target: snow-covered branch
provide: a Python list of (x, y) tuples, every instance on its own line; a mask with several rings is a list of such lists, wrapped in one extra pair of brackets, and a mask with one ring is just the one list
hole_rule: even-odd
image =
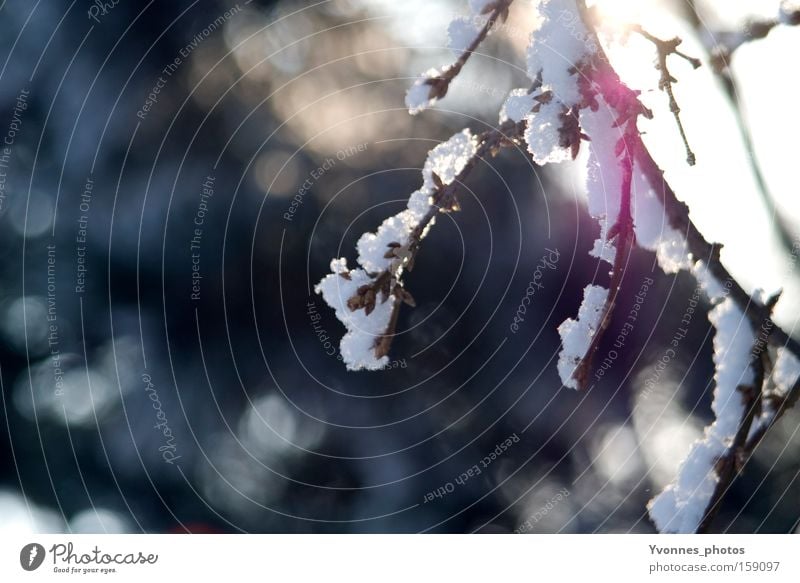
[(500, 148), (515, 143), (522, 135), (523, 125), (509, 120), (498, 128), (475, 135), (464, 129), (430, 151), (422, 171), (423, 185), (411, 195), (406, 209), (384, 221), (374, 233), (365, 233), (357, 242), (359, 268), (349, 269), (345, 257), (331, 261), (331, 273), (323, 278), (314, 290), (335, 310), (337, 318), (348, 328), (340, 347), (345, 364), (349, 370), (378, 370), (388, 363), (388, 354), (394, 334), (400, 307), (404, 303), (414, 306), (413, 298), (403, 285), (403, 272), (412, 270), (422, 241), (438, 214), (458, 209), (457, 194), (468, 174), (479, 160), (495, 154)]
[(433, 68), (421, 75), (406, 93), (405, 104), (411, 114), (415, 115), (423, 111), (445, 97), (454, 78), (458, 75), (473, 53), (489, 34), (498, 21), (506, 21), (510, 6), (514, 0), (469, 0), (471, 15), (467, 17), (459, 17), (452, 20), (448, 28), (448, 46), (456, 55), (456, 61), (439, 69)]
[[(401, 303), (414, 303), (401, 278), (413, 268), (421, 241), (439, 213), (457, 209), (457, 189), (477, 161), (508, 145), (524, 141), (534, 162), (541, 165), (575, 159), (583, 143), (588, 141), (587, 196), (589, 213), (598, 221), (600, 234), (589, 254), (609, 264), (608, 287), (587, 281), (576, 319), (567, 319), (558, 328), (562, 343), (557, 369), (565, 387), (585, 388), (595, 355), (610, 321), (633, 246), (654, 252), (664, 273), (689, 271), (696, 277), (713, 307), (708, 317), (716, 330), (714, 341), (715, 386), (713, 404), (714, 421), (705, 430), (704, 438), (693, 445), (673, 482), (647, 506), (652, 520), (661, 532), (694, 532), (708, 529), (721, 500), (745, 458), (800, 394), (800, 344), (774, 323), (771, 314), (778, 297), (764, 301), (747, 293), (720, 261), (720, 245), (708, 242), (691, 220), (688, 207), (675, 194), (641, 138), (637, 122), (654, 114), (640, 102), (638, 92), (623, 83), (604, 51), (583, 0), (537, 0), (538, 16), (525, 57), (531, 87), (512, 90), (500, 111), (499, 128), (474, 135), (465, 129), (431, 151), (425, 164), (421, 189), (412, 194), (407, 208), (358, 240), (359, 267), (350, 270), (345, 259), (334, 259), (330, 273), (316, 287), (347, 328), (340, 350), (349, 369), (377, 369), (385, 366)], [(472, 0), (473, 15), (489, 15), (485, 25), (473, 29), (468, 19), (456, 19), (449, 27), (450, 45), (458, 56), (454, 65), (422, 77), (408, 92), (405, 105), (415, 114), (445, 95), (450, 83), (498, 20), (506, 18), (511, 0)], [(672, 90), (675, 81), (667, 68), (667, 57), (674, 54), (698, 64), (677, 49), (680, 39), (662, 40), (640, 29), (635, 30), (656, 45), (661, 89), (666, 92), (685, 144), (686, 138)], [(784, 7), (781, 18), (794, 25), (795, 16)], [(695, 159), (687, 144), (688, 163)]]

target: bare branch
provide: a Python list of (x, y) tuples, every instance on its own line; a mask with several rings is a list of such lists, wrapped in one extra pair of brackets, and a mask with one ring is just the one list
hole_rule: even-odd
[(372, 283), (361, 287), (356, 294), (348, 300), (348, 306), (351, 310), (364, 309), (369, 315), (380, 295), (385, 302), (391, 295), (395, 298), (390, 321), (385, 333), (375, 339), (375, 356), (380, 358), (388, 354), (394, 337), (400, 308), (403, 303), (414, 305), (413, 296), (403, 287), (402, 274), (413, 269), (424, 233), (438, 213), (458, 210), (458, 194), (467, 177), (480, 160), (496, 155), (502, 148), (516, 145), (524, 133), (525, 121), (517, 123), (510, 120), (493, 129), (487, 130), (477, 136), (478, 144), (474, 154), (450, 183), (445, 185), (434, 173), (436, 189), (432, 196), (433, 200), (430, 208), (410, 234), (408, 242), (404, 245), (393, 243), (388, 246), (386, 256), (394, 259), (383, 273), (369, 274), (375, 278)]
[(674, 95), (673, 84), (677, 82), (676, 78), (672, 76), (668, 69), (667, 62), (667, 57), (672, 54), (679, 56), (691, 64), (694, 69), (700, 68), (701, 64), (700, 60), (689, 56), (677, 49), (683, 40), (677, 37), (669, 40), (658, 39), (640, 26), (636, 26), (633, 30), (654, 44), (657, 50), (657, 63), (656, 67), (660, 72), (659, 89), (668, 94), (670, 110), (674, 117), (686, 150), (687, 162), (692, 167), (696, 162), (696, 158), (688, 142), (686, 132), (680, 117), (680, 108)]

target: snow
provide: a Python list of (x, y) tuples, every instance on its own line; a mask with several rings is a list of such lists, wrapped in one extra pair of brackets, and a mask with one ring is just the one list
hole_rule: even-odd
[(694, 443), (687, 457), (681, 464), (676, 479), (648, 504), (648, 511), (659, 532), (691, 533), (696, 531), (710, 502), (719, 479), (715, 468), (717, 460), (726, 454), (733, 441), (745, 412), (746, 403), (738, 387), (742, 385), (752, 385), (756, 379), (751, 366), (751, 355), (756, 339), (748, 319), (732, 299), (726, 298), (709, 313), (709, 319), (716, 329), (713, 358), (716, 368), (714, 397), (712, 403), (715, 421), (705, 429), (704, 438)]
[(474, 18), (466, 17), (457, 17), (451, 21), (448, 27), (448, 41), (447, 45), (453, 52), (456, 58), (460, 57), (478, 36), (480, 32), (480, 28), (476, 23)]
[(423, 186), (411, 195), (406, 209), (398, 214), (388, 218), (381, 224), (376, 232), (363, 234), (357, 243), (357, 249), (359, 254), (358, 263), (369, 273), (378, 273), (389, 268), (394, 258), (385, 257), (390, 242), (406, 245), (412, 232), (429, 210), (432, 203), (431, 198), (436, 188), (433, 176), (435, 172), (444, 184), (450, 184), (476, 152), (477, 142), (469, 130), (465, 129), (431, 150), (428, 155), (422, 171), (423, 179)]
[(430, 79), (438, 76), (443, 72), (438, 69), (432, 68), (419, 77), (407, 91), (405, 98), (405, 104), (411, 115), (415, 115), (423, 111), (434, 104), (437, 100), (436, 98), (430, 99), (431, 86), (426, 82)]
[(436, 173), (444, 184), (450, 184), (461, 171), (470, 159), (475, 155), (477, 147), (477, 140), (467, 128), (460, 132), (455, 134), (447, 141), (438, 145), (429, 153), (423, 168), (423, 178), (425, 188), (433, 189), (435, 186), (432, 174)]
[[(586, 187), (589, 213), (598, 220), (601, 229), (600, 236), (590, 254), (613, 264), (615, 256), (615, 249), (612, 242), (608, 241), (608, 231), (619, 215), (622, 184), (622, 170), (619, 157), (616, 153), (619, 140), (623, 137), (623, 128), (615, 126), (615, 115), (612, 109), (602, 97), (598, 97), (599, 110), (594, 112), (589, 109), (582, 110), (580, 116), (581, 128), (590, 137)], [(633, 170), (631, 189), (631, 208), (637, 245), (655, 252), (661, 269), (667, 274), (689, 269), (695, 264), (684, 236), (670, 225), (661, 201), (636, 164)]]
[(641, 247), (655, 252), (661, 269), (668, 274), (676, 273), (682, 270), (689, 270), (695, 264), (684, 236), (670, 225), (662, 204), (659, 198), (636, 164), (633, 171), (632, 189), (632, 211), (637, 244)]
[[(774, 394), (779, 397), (785, 397), (791, 389), (797, 382), (800, 377), (800, 360), (789, 350), (781, 346), (777, 351), (776, 359), (772, 371), (772, 380), (774, 384)], [(765, 398), (762, 402), (762, 410), (759, 416), (753, 420), (748, 439), (765, 426), (772, 422), (776, 411), (773, 402)]]
[(681, 465), (678, 478), (660, 494), (648, 503), (647, 509), (650, 516), (659, 532), (682, 533), (694, 533), (701, 522), (718, 481), (718, 477), (713, 469), (717, 459), (726, 452), (724, 445), (716, 441), (701, 440), (694, 443), (690, 452)]
[(751, 354), (756, 340), (749, 320), (733, 300), (728, 298), (714, 308), (709, 314), (709, 319), (716, 329), (713, 358), (716, 368), (716, 387), (712, 407), (716, 420), (712, 426), (721, 439), (733, 438), (745, 411), (745, 404), (738, 388), (739, 385), (752, 385), (755, 379), (751, 364)]
[(562, 349), (560, 353), (557, 367), (562, 383), (566, 386), (574, 389), (578, 388), (577, 381), (573, 378), (573, 374), (588, 350), (594, 335), (599, 327), (608, 294), (608, 290), (600, 286), (594, 285), (587, 285), (584, 290), (584, 297), (578, 312), (578, 320), (568, 319), (559, 326), (558, 330), (562, 343)]
[(537, 4), (540, 17), (537, 28), (532, 31), (531, 38), (527, 51), (527, 70), (530, 78), (535, 80), (540, 73), (543, 84), (552, 86), (557, 98), (564, 103), (573, 104), (580, 102), (580, 94), (577, 83), (577, 78), (571, 69), (575, 67), (596, 49), (581, 19), (575, 0), (542, 0)]
[(595, 112), (585, 108), (580, 115), (580, 123), (583, 130), (590, 137), (586, 179), (587, 209), (591, 216), (596, 219), (600, 225), (600, 236), (589, 254), (613, 264), (616, 253), (613, 243), (608, 241), (608, 231), (619, 215), (622, 184), (622, 175), (619, 159), (615, 153), (616, 145), (622, 134), (622, 129), (614, 127), (615, 117), (611, 108), (602, 98), (598, 97), (599, 109)]
[[(345, 326), (347, 331), (341, 342), (340, 348), (343, 359), (348, 369), (353, 370), (367, 369), (374, 370), (382, 368), (388, 361), (388, 357), (375, 358), (374, 349), (376, 339), (386, 331), (391, 317), (395, 297), (391, 295), (385, 300), (378, 294), (373, 311), (368, 315), (364, 309), (350, 310), (347, 304), (361, 286), (373, 283), (378, 274), (391, 268), (395, 269), (394, 273), (398, 278), (402, 272), (403, 264), (393, 266), (394, 258), (385, 256), (391, 242), (407, 247), (412, 232), (419, 224), (432, 207), (432, 196), (436, 190), (434, 172), (445, 185), (452, 183), (476, 152), (478, 140), (466, 129), (430, 150), (422, 170), (423, 184), (420, 189), (411, 194), (406, 209), (384, 221), (374, 233), (365, 233), (359, 239), (356, 246), (360, 268), (348, 272), (346, 258), (335, 259), (331, 263), (331, 273), (324, 277), (315, 288), (316, 293), (321, 294), (325, 302), (335, 309), (336, 316)], [(349, 279), (340, 274), (347, 274)]]
[(657, 260), (662, 270), (668, 274), (676, 273), (682, 270), (687, 270), (691, 268), (694, 262), (691, 254), (688, 249), (688, 245), (684, 236), (678, 231), (670, 227), (666, 227), (658, 242), (656, 249)]
[(359, 254), (358, 261), (367, 273), (378, 273), (389, 268), (393, 259), (385, 257), (389, 243), (398, 243), (402, 245), (406, 244), (412, 231), (419, 221), (417, 213), (409, 210), (404, 211), (385, 220), (379, 227), (376, 233), (366, 233), (361, 236), (357, 243), (356, 247)]
[(693, 267), (692, 271), (696, 279), (712, 303), (723, 299), (727, 294), (727, 290), (710, 272), (706, 263), (702, 260), (698, 260)]
[(356, 269), (349, 272), (349, 280), (339, 274), (348, 272), (346, 258), (333, 259), (330, 266), (332, 273), (323, 278), (315, 288), (315, 292), (322, 295), (324, 301), (334, 309), (336, 316), (346, 327), (347, 331), (340, 343), (341, 354), (348, 370), (377, 370), (385, 367), (389, 360), (387, 356), (376, 358), (374, 351), (376, 339), (385, 332), (389, 324), (395, 299), (392, 295), (383, 303), (376, 301), (375, 309), (368, 315), (364, 309), (351, 311), (347, 304), (349, 298), (356, 294), (357, 288), (375, 281), (362, 269)]
[(800, 360), (788, 349), (781, 347), (777, 349), (777, 355), (772, 374), (772, 379), (776, 386), (776, 390), (782, 395), (786, 395), (797, 382), (800, 377)]
[(536, 102), (534, 98), (536, 94), (529, 94), (527, 89), (522, 88), (512, 90), (501, 108), (499, 119), (499, 123), (501, 124), (510, 119), (517, 123), (523, 120), (526, 115), (530, 113)]
[(538, 112), (529, 113), (525, 117), (527, 123), (524, 138), (534, 161), (538, 164), (557, 163), (571, 159), (571, 150), (560, 146), (560, 131), (562, 124), (560, 117), (563, 110), (563, 104), (554, 99), (549, 102), (542, 104)]

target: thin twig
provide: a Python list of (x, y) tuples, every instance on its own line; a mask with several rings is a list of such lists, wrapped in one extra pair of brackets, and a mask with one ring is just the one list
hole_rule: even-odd
[(490, 14), (477, 35), (461, 54), (455, 63), (446, 68), (440, 75), (430, 78), (425, 81), (431, 88), (428, 95), (428, 99), (441, 99), (446, 96), (451, 82), (459, 73), (474, 52), (485, 39), (498, 20), (506, 21), (510, 7), (514, 0), (497, 0), (484, 8), (484, 14)]
[(678, 80), (670, 74), (667, 64), (668, 55), (674, 54), (682, 58), (691, 64), (694, 69), (700, 68), (701, 64), (700, 60), (684, 53), (677, 49), (683, 40), (677, 37), (669, 40), (663, 40), (652, 35), (640, 26), (636, 26), (633, 30), (656, 46), (657, 54), (657, 68), (660, 72), (659, 89), (665, 92), (668, 96), (670, 110), (674, 117), (686, 150), (687, 162), (690, 166), (694, 166), (696, 162), (696, 157), (689, 144), (686, 132), (680, 116), (680, 108), (674, 95), (673, 86)]

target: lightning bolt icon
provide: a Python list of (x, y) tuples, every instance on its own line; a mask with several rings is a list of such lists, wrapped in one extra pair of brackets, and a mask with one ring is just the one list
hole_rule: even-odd
[(29, 560), (29, 566), (31, 566), (38, 553), (38, 548), (35, 546), (33, 546), (30, 551)]

